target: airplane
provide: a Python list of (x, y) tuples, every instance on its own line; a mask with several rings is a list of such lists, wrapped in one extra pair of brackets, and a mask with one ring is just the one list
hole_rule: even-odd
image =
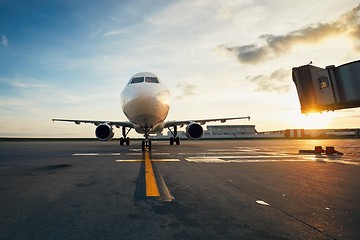
[(95, 134), (100, 141), (107, 141), (112, 139), (114, 135), (113, 127), (122, 128), (122, 136), (120, 139), (120, 145), (130, 145), (130, 138), (126, 137), (132, 128), (138, 133), (143, 134), (145, 139), (142, 142), (142, 151), (151, 151), (151, 141), (148, 139), (150, 134), (160, 133), (166, 128), (171, 132), (170, 145), (180, 145), (180, 139), (177, 135), (177, 127), (186, 125), (186, 137), (192, 140), (197, 140), (203, 136), (203, 125), (207, 122), (214, 122), (219, 121), (223, 123), (228, 120), (243, 119), (251, 120), (249, 116), (243, 117), (221, 118), (193, 120), (175, 121), (165, 121), (170, 108), (170, 92), (164, 83), (160, 80), (158, 76), (150, 72), (141, 72), (132, 76), (127, 84), (121, 93), (121, 98), (122, 110), (129, 121), (108, 121), (88, 120), (62, 119), (54, 118), (52, 121), (74, 122), (75, 124), (88, 123), (96, 125)]

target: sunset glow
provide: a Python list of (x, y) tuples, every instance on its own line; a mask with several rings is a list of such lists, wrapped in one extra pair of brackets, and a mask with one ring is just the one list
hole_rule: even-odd
[(321, 113), (312, 113), (305, 115), (307, 114), (299, 114), (295, 116), (289, 117), (289, 122), (291, 122), (294, 127), (292, 128), (311, 129), (321, 129), (330, 128), (334, 118), (336, 117), (336, 113), (334, 112), (325, 112)]
[(262, 131), (278, 130), (292, 128), (325, 128), (360, 127), (360, 109), (343, 110), (332, 113), (301, 115), (299, 101), (295, 85), (292, 79), (292, 68), (312, 63), (321, 68), (331, 65), (337, 66), (359, 59), (360, 47), (360, 6), (357, 0), (331, 1), (327, 0), (279, 1), (205, 1), (201, 0), (189, 1), (78, 1), (56, 0), (52, 1), (2, 0), (0, 4), (0, 137), (94, 137), (94, 126), (52, 125), (51, 118), (61, 118), (126, 121), (120, 102), (120, 93), (134, 73), (147, 71), (155, 73), (168, 87), (171, 93), (171, 106), (167, 120), (178, 120), (246, 116), (251, 116), (251, 121), (229, 121), (224, 124), (252, 124)]

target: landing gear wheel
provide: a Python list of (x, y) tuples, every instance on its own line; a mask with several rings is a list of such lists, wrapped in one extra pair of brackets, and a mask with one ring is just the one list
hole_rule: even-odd
[(147, 140), (143, 140), (142, 143), (142, 149), (143, 153), (146, 149), (149, 151), (151, 151), (152, 147), (151, 149), (151, 141)]
[(120, 139), (120, 144), (121, 146), (125, 144), (128, 145), (130, 145), (130, 138), (128, 137), (127, 136), (129, 132), (132, 129), (130, 128), (127, 129), (127, 128), (123, 126), (122, 129), (122, 137)]
[(180, 145), (180, 139), (181, 138), (177, 137), (178, 130), (177, 132), (177, 126), (173, 126), (173, 132), (169, 126), (168, 128), (172, 135), (172, 137), (170, 137), (170, 145), (174, 145), (175, 142), (177, 144), (175, 145)]
[(170, 137), (170, 145), (173, 145), (174, 143), (174, 137)]
[(145, 141), (143, 139), (142, 144), (142, 150), (144, 153), (145, 149)]

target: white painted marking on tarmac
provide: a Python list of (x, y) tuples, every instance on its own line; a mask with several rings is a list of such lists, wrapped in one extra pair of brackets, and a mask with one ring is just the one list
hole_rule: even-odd
[[(180, 160), (178, 159), (152, 159), (151, 162), (180, 162)], [(115, 160), (115, 162), (144, 162), (144, 160), (130, 159), (118, 159), (120, 160)]]
[(261, 200), (257, 200), (256, 203), (262, 205), (266, 206), (270, 206), (270, 204), (266, 203), (266, 202)]
[(142, 156), (142, 153), (128, 153), (125, 155), (130, 156)]
[[(184, 159), (189, 162), (202, 163), (258, 163), (279, 162), (306, 162), (310, 160), (302, 159), (267, 159), (255, 157), (246, 157), (242, 158), (240, 157), (228, 156), (232, 159), (229, 160), (224, 160), (220, 158), (224, 158), (226, 159), (226, 157), (217, 158), (215, 157), (190, 157)], [(238, 159), (233, 159), (236, 158)]]
[(71, 155), (73, 156), (120, 156), (120, 153), (75, 153), (73, 154)]
[(252, 147), (235, 147), (235, 149), (238, 149), (242, 151), (257, 151), (262, 150), (260, 148)]
[(330, 156), (311, 156), (297, 155), (283, 154), (275, 155), (277, 154), (269, 155), (225, 155), (211, 154), (209, 157), (209, 154), (198, 154), (199, 156), (189, 156), (184, 159), (189, 162), (202, 163), (264, 163), (287, 162), (316, 162), (333, 163), (351, 165), (360, 166), (360, 161), (354, 161), (350, 159), (335, 159)]
[(160, 152), (156, 153), (152, 153), (151, 155), (153, 156), (154, 155), (170, 155), (170, 153), (164, 152)]
[[(183, 153), (179, 152), (181, 153), (177, 153), (177, 155), (195, 155), (193, 154), (200, 155), (209, 155), (209, 153), (205, 153), (204, 151), (204, 153), (200, 152), (192, 153), (186, 152), (188, 153)], [(223, 153), (221, 154), (225, 154), (227, 153)], [(210, 153), (213, 154), (214, 156), (214, 153)]]
[(139, 152), (143, 150), (141, 149), (129, 149), (129, 150), (135, 152)]
[(241, 150), (237, 149), (207, 149), (208, 152), (241, 152)]
[[(244, 155), (246, 156), (240, 155), (225, 155), (223, 156), (216, 156), (217, 158), (224, 159), (250, 159), (267, 158), (299, 158), (299, 155)], [(204, 156), (200, 158), (212, 158), (214, 157), (208, 156), (210, 157)]]
[[(185, 158), (187, 161), (196, 162), (205, 162), (209, 160), (209, 161), (214, 162), (245, 162), (257, 162), (261, 161), (263, 162), (290, 161), (301, 161), (301, 159), (296, 159), (300, 157), (297, 155), (244, 155), (246, 156), (240, 155), (230, 155), (226, 156), (225, 155), (221, 156), (197, 156)], [(223, 160), (225, 159), (230, 159), (228, 160)], [(309, 160), (305, 160), (303, 161), (307, 161)], [(297, 158), (295, 159), (292, 158)]]
[(125, 162), (123, 163), (128, 162), (144, 162), (144, 160), (130, 159), (122, 159), (120, 160), (115, 160), (115, 162)]
[(336, 159), (331, 158), (331, 155), (329, 159), (327, 156), (322, 156), (322, 155), (320, 156), (308, 156), (306, 159), (310, 161), (315, 161), (329, 163), (336, 163), (340, 164), (351, 165), (360, 166), (360, 162), (358, 161), (354, 161), (350, 159), (346, 160), (345, 158), (344, 160)]
[(309, 160), (263, 160), (230, 160), (212, 159), (189, 159), (185, 158), (188, 162), (203, 163), (266, 163), (285, 162), (306, 162)]
[[(212, 153), (206, 152), (200, 152), (195, 154), (198, 155), (222, 155), (226, 156), (228, 154), (234, 154), (250, 156), (254, 156), (255, 155), (257, 156), (261, 153), (257, 152), (252, 153), (246, 152), (242, 152), (238, 151), (240, 152), (210, 152)], [(178, 155), (189, 155), (189, 153), (178, 153)]]
[(188, 157), (190, 158), (185, 158), (185, 160), (189, 162), (204, 163), (226, 163), (229, 162), (218, 158), (210, 157), (198, 158)]
[[(169, 154), (171, 153), (153, 153), (150, 155), (155, 156), (171, 155)], [(125, 155), (130, 156), (142, 156), (142, 153), (128, 153)]]
[(180, 162), (180, 160), (178, 159), (152, 159), (151, 162)]
[(253, 153), (268, 152), (258, 148), (245, 148), (237, 147), (233, 149), (207, 149), (207, 152), (215, 153), (216, 152), (222, 152), (226, 153), (230, 152), (243, 153), (255, 152)]

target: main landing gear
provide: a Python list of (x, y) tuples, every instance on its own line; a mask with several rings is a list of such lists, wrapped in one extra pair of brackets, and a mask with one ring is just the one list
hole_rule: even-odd
[(175, 126), (173, 127), (173, 131), (169, 128), (167, 129), (171, 132), (172, 136), (171, 138), (170, 136), (170, 145), (174, 145), (175, 142), (177, 144), (175, 145), (180, 145), (180, 139), (181, 138), (177, 137), (177, 126)]
[(120, 139), (120, 144), (121, 146), (125, 144), (128, 145), (130, 145), (130, 138), (128, 137), (127, 136), (131, 129), (131, 128), (126, 129), (126, 127), (122, 127), (122, 137)]

